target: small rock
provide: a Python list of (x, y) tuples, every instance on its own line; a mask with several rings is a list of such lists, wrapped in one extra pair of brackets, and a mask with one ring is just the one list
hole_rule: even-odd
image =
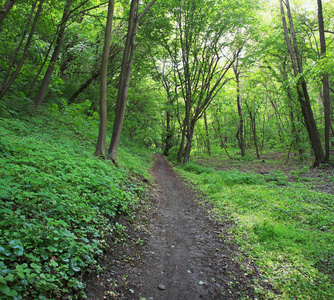
[(161, 290), (165, 290), (166, 289), (165, 285), (161, 284), (159, 284), (158, 289)]

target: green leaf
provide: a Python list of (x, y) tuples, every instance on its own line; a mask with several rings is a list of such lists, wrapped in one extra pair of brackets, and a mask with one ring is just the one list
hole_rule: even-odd
[(14, 275), (12, 274), (8, 274), (5, 278), (6, 281), (12, 282), (14, 279)]
[(7, 285), (3, 286), (0, 286), (0, 290), (3, 291), (1, 292), (8, 296), (16, 296), (19, 294), (14, 290), (10, 289)]
[(22, 246), (16, 245), (18, 246), (14, 246), (13, 248), (14, 250), (14, 254), (18, 256), (22, 256), (24, 252), (24, 250)]
[(2, 275), (0, 275), (0, 283), (6, 284), (6, 281)]

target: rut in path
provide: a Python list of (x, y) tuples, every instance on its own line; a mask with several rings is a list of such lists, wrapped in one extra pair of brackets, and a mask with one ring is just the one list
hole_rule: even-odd
[(152, 220), (153, 229), (146, 248), (145, 263), (137, 268), (137, 290), (131, 299), (139, 299), (143, 298), (156, 300), (193, 299), (236, 299), (247, 296), (251, 299), (254, 298), (254, 290), (250, 287), (251, 279), (245, 270), (241, 270), (239, 263), (232, 259), (237, 248), (234, 244), (226, 244), (219, 235), (224, 231), (224, 224), (217, 225), (208, 219), (206, 210), (199, 204), (195, 192), (185, 185), (168, 164), (163, 156), (157, 154), (153, 172), (156, 184), (159, 188), (158, 196), (158, 205), (155, 216)]

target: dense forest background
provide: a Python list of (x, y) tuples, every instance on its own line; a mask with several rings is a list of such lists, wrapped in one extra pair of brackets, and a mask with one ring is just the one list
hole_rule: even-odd
[[(178, 165), (178, 172), (193, 182), (213, 203), (212, 215), (221, 217), (222, 211), (238, 221), (230, 231), (245, 253), (255, 261), (262, 276), (254, 290), (261, 299), (317, 299), (331, 299), (334, 294), (333, 279), (333, 178), (332, 173), (334, 137), (333, 121), (334, 65), (334, 1), (242, 0), (238, 1), (216, 0), (133, 0), (129, 1), (75, 0), (0, 0), (0, 299), (77, 299), (85, 296), (83, 274), (102, 271), (97, 259), (111, 247), (109, 241), (117, 243), (126, 239), (126, 228), (116, 221), (120, 214), (134, 221), (136, 204), (145, 202), (146, 182), (153, 182), (148, 171), (152, 158), (149, 153), (160, 152)], [(298, 169), (290, 168), (285, 175), (278, 167), (290, 163)], [(255, 170), (255, 164), (267, 163), (268, 158), (275, 162)], [(305, 178), (310, 166), (316, 167), (311, 178)], [(224, 168), (228, 163), (236, 169)], [(319, 188), (320, 183), (326, 183), (325, 188)]]
[[(316, 165), (329, 163), (330, 147), (333, 142), (332, 110), (333, 80), (333, 4), (329, 1), (295, 1), (291, 3), (279, 1), (240, 1), (233, 3), (226, 1), (156, 1), (149, 2), (109, 1), (111, 35), (106, 34), (108, 3), (104, 1), (1, 1), (0, 37), (1, 41), (0, 94), (2, 115), (10, 115), (43, 107), (62, 110), (68, 106), (85, 108), (88, 114), (98, 115), (104, 109), (108, 122), (103, 125), (110, 134), (114, 123), (123, 126), (122, 141), (162, 149), (180, 162), (189, 162), (191, 152), (212, 155), (223, 153), (245, 157), (259, 157), (266, 152), (281, 152), (289, 159), (296, 156), (302, 161), (309, 161), (312, 156)], [(105, 83), (105, 107), (100, 105), (101, 72), (107, 72)], [(125, 117), (118, 118), (122, 107), (117, 102), (126, 104)], [(106, 36), (111, 38), (107, 47), (108, 53), (104, 52)], [(105, 70), (101, 68), (103, 53), (108, 55), (103, 63)]]

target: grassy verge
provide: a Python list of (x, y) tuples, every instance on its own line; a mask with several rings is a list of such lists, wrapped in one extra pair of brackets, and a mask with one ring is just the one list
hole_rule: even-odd
[(262, 288), (260, 283), (257, 287), (258, 298), (273, 299), (334, 299), (334, 293), (334, 204), (334, 196), (319, 192), (308, 190), (306, 184), (293, 186), (286, 181), (282, 173), (272, 173), (265, 177), (259, 174), (241, 172), (236, 170), (215, 172), (212, 168), (203, 168), (194, 164), (190, 164), (178, 169), (181, 174), (196, 185), (201, 191), (205, 193), (214, 205), (214, 213), (223, 218), (230, 215), (236, 221), (236, 225), (231, 231), (240, 246), (257, 265), (260, 274), (259, 283), (268, 282), (279, 291), (278, 295)]
[(85, 104), (59, 109), (56, 105), (48, 111), (41, 111), (39, 116), (21, 118), (17, 117), (0, 117), (0, 288), (0, 299), (75, 299), (79, 295), (84, 296), (83, 290), (82, 273), (90, 269), (99, 269), (97, 260), (107, 245), (105, 241), (106, 235), (123, 229), (115, 221), (115, 217), (120, 214), (132, 215), (140, 191), (144, 189), (134, 177), (138, 175), (148, 178), (148, 169), (150, 162), (150, 155), (139, 149), (120, 149), (119, 156), (120, 168), (116, 168), (110, 161), (100, 161), (93, 156), (95, 140), (98, 132), (97, 115), (87, 118), (83, 113), (87, 108)]

